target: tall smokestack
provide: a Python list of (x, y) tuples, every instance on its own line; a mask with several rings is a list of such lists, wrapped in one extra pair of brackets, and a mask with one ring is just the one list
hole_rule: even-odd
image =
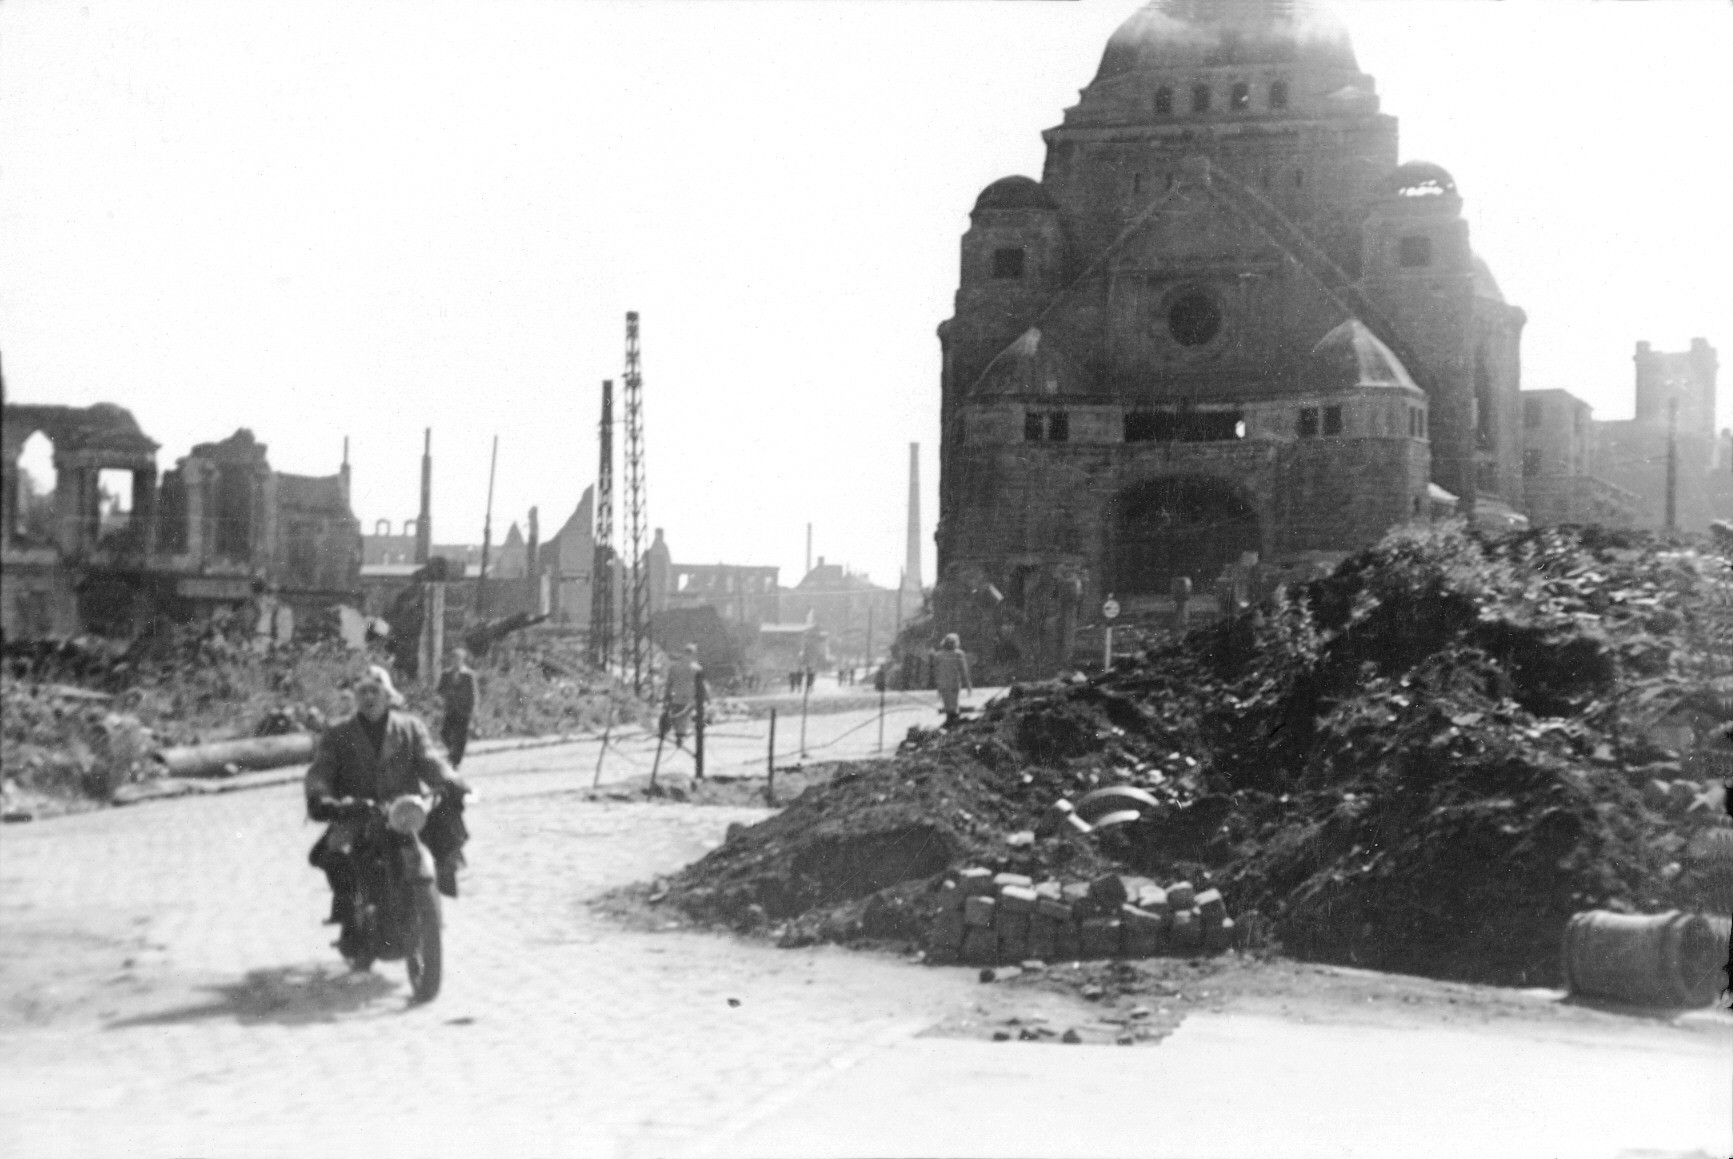
[(431, 428), (426, 428), (424, 438), (424, 452), (421, 465), (420, 509), (417, 524), (414, 563), (425, 566), (430, 560), (431, 544)]
[(903, 582), (918, 592), (922, 585), (919, 489), (918, 442), (911, 442), (909, 449), (909, 484), (905, 570)]
[(809, 522), (806, 527), (806, 542), (805, 571), (803, 575), (811, 572), (812, 566), (812, 524)]

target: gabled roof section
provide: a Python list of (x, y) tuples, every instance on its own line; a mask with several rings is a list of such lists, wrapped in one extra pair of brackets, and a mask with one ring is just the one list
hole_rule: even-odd
[[(1344, 319), (1358, 319), (1405, 368), (1425, 365), (1405, 346), (1394, 327), (1347, 273), (1313, 240), (1264, 197), (1200, 155), (1187, 160), (1172, 187), (1154, 199), (1148, 207), (1131, 220), (1114, 241), (1097, 254), (1073, 281), (1053, 296), (1030, 323), (1035, 330), (1104, 270), (1161, 214), (1174, 211), (1176, 201), (1199, 191), (1237, 217), (1301, 270), (1340, 309)], [(999, 361), (997, 357), (967, 393), (975, 395)]]

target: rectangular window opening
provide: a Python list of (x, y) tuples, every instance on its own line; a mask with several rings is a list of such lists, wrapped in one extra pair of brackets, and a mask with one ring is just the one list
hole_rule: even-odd
[(1030, 411), (1025, 414), (1024, 435), (1025, 441), (1042, 441), (1044, 434), (1044, 429), (1043, 415), (1039, 412)]
[(1025, 252), (1021, 247), (996, 248), (993, 257), (993, 278), (998, 279), (1014, 279), (1021, 278), (1024, 272)]
[(1191, 109), (1194, 114), (1209, 113), (1211, 105), (1211, 90), (1207, 84), (1198, 84), (1192, 88)]
[(1297, 433), (1300, 438), (1310, 438), (1317, 437), (1319, 432), (1319, 409), (1315, 407), (1300, 408), (1298, 414)]
[(1250, 86), (1242, 81), (1234, 84), (1231, 89), (1230, 102), (1232, 109), (1237, 112), (1249, 110), (1251, 104), (1250, 91)]
[(1048, 414), (1047, 435), (1049, 441), (1060, 442), (1066, 442), (1069, 438), (1069, 417), (1066, 412), (1061, 411)]
[(1283, 80), (1276, 80), (1270, 85), (1269, 94), (1269, 107), (1273, 110), (1284, 110), (1288, 108), (1289, 100), (1289, 87), (1287, 82)]
[(1341, 434), (1343, 429), (1343, 408), (1339, 405), (1333, 405), (1323, 408), (1323, 434), (1327, 436)]
[(1243, 439), (1246, 433), (1246, 425), (1242, 413), (1235, 411), (1175, 411), (1141, 410), (1128, 412), (1125, 417), (1124, 437), (1126, 442), (1219, 442)]

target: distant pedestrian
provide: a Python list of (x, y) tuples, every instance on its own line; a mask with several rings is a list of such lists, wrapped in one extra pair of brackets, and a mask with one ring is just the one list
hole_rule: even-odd
[(804, 673), (805, 691), (810, 692), (814, 686), (816, 679), (816, 673), (815, 669), (811, 667), (807, 667)]
[(972, 696), (973, 688), (966, 654), (960, 649), (960, 638), (955, 632), (945, 636), (939, 649), (934, 652), (931, 659), (933, 681), (941, 699), (946, 727), (954, 726), (960, 718), (959, 693), (965, 688)]
[(448, 654), (446, 668), (439, 680), (437, 689), (443, 708), (440, 733), (453, 769), (460, 767), (467, 745), (472, 719), (479, 700), (477, 674), (467, 665), (468, 655), (464, 648), (455, 648)]
[(683, 748), (684, 740), (692, 721), (702, 670), (697, 658), (698, 649), (696, 643), (687, 643), (681, 656), (669, 665), (664, 692), (664, 708), (661, 720), (660, 734), (664, 736), (672, 727), (677, 747)]

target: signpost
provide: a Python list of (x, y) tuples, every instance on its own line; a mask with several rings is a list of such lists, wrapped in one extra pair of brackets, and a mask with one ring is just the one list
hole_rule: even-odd
[(1102, 614), (1106, 622), (1104, 633), (1104, 672), (1111, 671), (1113, 660), (1113, 620), (1117, 618), (1120, 613), (1120, 605), (1111, 593), (1102, 605)]

